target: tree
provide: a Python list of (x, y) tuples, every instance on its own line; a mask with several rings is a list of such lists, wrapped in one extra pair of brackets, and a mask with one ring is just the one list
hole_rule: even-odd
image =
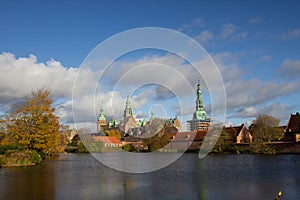
[(226, 132), (224, 128), (223, 129), (218, 139), (218, 140), (213, 149), (214, 152), (225, 153), (229, 152), (233, 152), (235, 151), (235, 147), (232, 136), (228, 133)]
[(280, 128), (279, 125), (280, 120), (276, 118), (269, 115), (263, 114), (264, 115), (259, 115), (256, 119), (253, 124), (252, 131), (253, 129), (253, 142), (250, 146), (253, 153), (275, 153), (275, 149), (269, 144), (272, 142), (279, 140), (284, 136), (284, 132), (283, 128)]
[(64, 147), (60, 144), (60, 140), (61, 136), (59, 131), (60, 127), (58, 119), (54, 114), (55, 110), (52, 106), (53, 101), (50, 97), (50, 91), (45, 89), (40, 89), (36, 91), (33, 91), (31, 95), (24, 98), (22, 103), (16, 104), (13, 107), (12, 111), (6, 119), (6, 127), (7, 135), (16, 143), (24, 147), (25, 149), (34, 150), (45, 155), (50, 155), (58, 153), (63, 151)]
[(282, 127), (281, 129), (279, 126), (280, 120), (276, 118), (269, 115), (263, 114), (264, 115), (259, 115), (256, 119), (253, 124), (253, 129), (252, 127), (254, 134), (254, 141), (263, 142), (270, 142), (274, 141), (279, 140), (284, 136), (284, 132)]

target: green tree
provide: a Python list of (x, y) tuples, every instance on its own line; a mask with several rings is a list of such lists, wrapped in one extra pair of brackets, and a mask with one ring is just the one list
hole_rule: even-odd
[(235, 151), (235, 146), (233, 140), (235, 139), (232, 136), (223, 129), (218, 139), (218, 140), (213, 149), (213, 152), (217, 152), (222, 153), (232, 152)]
[(262, 114), (257, 117), (253, 124), (252, 131), (253, 129), (253, 142), (254, 143), (250, 144), (251, 150), (254, 153), (267, 153), (267, 154), (271, 153), (275, 153), (275, 149), (272, 147), (270, 143), (276, 141), (280, 140), (284, 135), (284, 131), (283, 128), (279, 127), (280, 120), (272, 116), (264, 114)]
[(261, 142), (271, 142), (279, 140), (284, 136), (284, 129), (279, 127), (280, 120), (276, 118), (269, 115), (263, 114), (264, 115), (259, 115), (256, 119), (253, 124), (253, 129), (252, 127), (254, 134), (254, 141)]
[(12, 111), (6, 119), (6, 127), (7, 135), (17, 144), (22, 146), (26, 149), (34, 150), (45, 155), (49, 155), (56, 154), (63, 151), (64, 147), (60, 143), (61, 136), (60, 131), (60, 127), (58, 119), (54, 114), (55, 110), (52, 106), (53, 102), (50, 96), (50, 91), (45, 89), (40, 89), (36, 91), (33, 91), (31, 95), (24, 98), (22, 103), (16, 104), (13, 107)]

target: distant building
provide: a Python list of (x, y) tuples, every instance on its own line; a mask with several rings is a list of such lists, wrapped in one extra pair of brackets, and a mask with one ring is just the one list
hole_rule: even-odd
[(170, 143), (164, 147), (163, 148), (164, 151), (180, 151), (191, 150), (189, 151), (199, 150), (201, 147), (203, 141), (207, 133), (207, 131), (202, 131), (198, 130), (198, 131), (195, 130), (193, 131), (180, 132), (176, 134), (170, 134)]
[(166, 125), (169, 126), (175, 127), (177, 130), (177, 132), (181, 132), (182, 129), (181, 124), (177, 116), (174, 118), (170, 118), (166, 121)]
[(196, 107), (196, 109), (193, 115), (193, 119), (188, 121), (187, 120), (188, 130), (192, 131), (197, 130), (208, 130), (210, 122), (210, 119), (207, 118), (206, 113), (204, 109), (202, 95), (201, 87), (200, 83), (198, 83), (197, 88)]
[(107, 128), (109, 129), (113, 129), (115, 128), (119, 130), (123, 133), (126, 134), (130, 128), (135, 128), (139, 127), (139, 125), (136, 121), (133, 115), (133, 112), (131, 107), (131, 103), (129, 97), (127, 97), (126, 101), (126, 105), (124, 110), (123, 119), (114, 119), (108, 122), (107, 124)]
[(285, 131), (285, 134), (284, 139), (296, 142), (300, 142), (300, 115), (298, 111), (295, 115), (291, 114), (290, 118), (286, 127), (284, 131)]
[(108, 136), (95, 136), (93, 135), (94, 142), (95, 141), (99, 141), (103, 142), (105, 148), (106, 147), (122, 147), (122, 142), (118, 139), (116, 137)]
[(243, 124), (239, 126), (235, 126), (225, 127), (224, 130), (232, 139), (233, 142), (238, 144), (242, 144), (251, 143), (253, 139), (253, 137), (250, 131), (246, 128), (245, 124)]
[(107, 124), (106, 117), (105, 117), (103, 108), (101, 106), (100, 111), (100, 113), (98, 117), (97, 124), (97, 132), (99, 132), (105, 128), (106, 128)]

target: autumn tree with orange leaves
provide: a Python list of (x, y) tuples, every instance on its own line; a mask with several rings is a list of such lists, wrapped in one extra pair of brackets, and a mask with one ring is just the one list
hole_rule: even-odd
[(6, 125), (5, 130), (7, 138), (9, 141), (19, 145), (26, 149), (35, 150), (41, 154), (46, 155), (53, 155), (64, 151), (64, 147), (61, 143), (61, 139), (60, 126), (58, 118), (54, 113), (55, 109), (52, 107), (53, 101), (50, 96), (50, 91), (45, 89), (38, 89), (40, 90), (33, 91), (30, 96), (25, 97), (23, 102), (18, 104), (14, 105), (10, 114), (6, 118), (5, 122)]

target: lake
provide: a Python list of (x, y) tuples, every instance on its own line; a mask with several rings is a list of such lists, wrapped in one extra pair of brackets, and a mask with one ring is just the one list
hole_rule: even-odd
[[(189, 153), (185, 154), (172, 164), (162, 169), (152, 172), (135, 174), (122, 172), (107, 167), (101, 163), (89, 154), (81, 154), (69, 154), (47, 160), (37, 166), (18, 168), (0, 168), (0, 199), (105, 199), (162, 199), (166, 200), (173, 199), (219, 199), (224, 200), (241, 199), (245, 200), (262, 199), (274, 199), (279, 190), (283, 191), (282, 199), (287, 200), (291, 200), (300, 199), (300, 155), (253, 155), (247, 154), (231, 155), (211, 154), (203, 159), (199, 159), (197, 154)], [(173, 155), (166, 153), (159, 154), (159, 156), (153, 155), (152, 162), (156, 162), (163, 157)], [(108, 157), (115, 157), (122, 156), (122, 152), (116, 153), (104, 153)], [(140, 154), (142, 159), (143, 154)]]

